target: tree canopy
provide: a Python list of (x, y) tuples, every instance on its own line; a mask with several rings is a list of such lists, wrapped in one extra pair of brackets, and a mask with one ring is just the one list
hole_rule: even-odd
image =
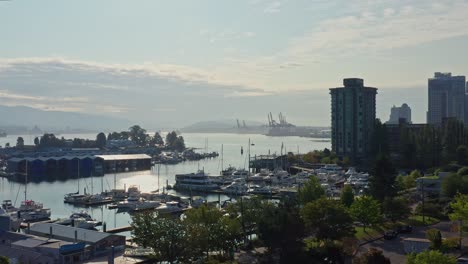
[(324, 190), (321, 186), (319, 180), (315, 177), (311, 177), (304, 185), (300, 187), (297, 194), (298, 200), (301, 205), (304, 205), (308, 203), (316, 200), (321, 197), (325, 196), (325, 192)]
[(383, 203), (382, 206), (385, 217), (393, 222), (407, 218), (411, 213), (411, 208), (410, 208), (408, 200), (403, 197), (396, 197), (392, 198), (386, 198)]
[(379, 155), (376, 160), (371, 175), (369, 179), (370, 194), (376, 199), (382, 203), (386, 197), (391, 197), (395, 196), (396, 192), (396, 183), (395, 185), (396, 172), (388, 156), (384, 155)]
[(319, 240), (335, 240), (354, 235), (353, 219), (344, 206), (340, 201), (332, 200), (323, 197), (308, 203), (301, 209), (301, 216), (305, 224), (307, 230)]
[(353, 258), (353, 264), (389, 264), (391, 263), (389, 258), (384, 256), (382, 251), (374, 248), (370, 248), (367, 252), (358, 257)]
[(445, 255), (438, 251), (430, 250), (432, 251), (425, 251), (418, 254), (409, 254), (407, 257), (407, 264), (435, 264), (433, 263), (442, 264), (456, 264), (456, 260), (453, 256)]
[(353, 203), (355, 198), (354, 195), (353, 188), (349, 185), (345, 185), (343, 189), (341, 191), (340, 199), (343, 204), (344, 205), (349, 208)]
[(381, 221), (380, 205), (378, 201), (369, 196), (363, 196), (356, 199), (350, 208), (350, 212), (353, 217), (358, 221), (363, 224), (364, 230), (367, 226), (375, 224)]

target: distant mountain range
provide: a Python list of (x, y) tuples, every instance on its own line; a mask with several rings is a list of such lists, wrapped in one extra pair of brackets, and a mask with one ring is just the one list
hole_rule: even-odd
[(2, 118), (0, 121), (0, 127), (24, 127), (30, 129), (36, 125), (43, 130), (53, 130), (76, 129), (80, 129), (92, 131), (104, 131), (117, 130), (115, 131), (125, 130), (133, 124), (129, 120), (111, 117), (78, 113), (54, 111), (44, 111), (33, 108), (20, 106), (11, 107), (5, 106), (0, 106), (0, 115)]

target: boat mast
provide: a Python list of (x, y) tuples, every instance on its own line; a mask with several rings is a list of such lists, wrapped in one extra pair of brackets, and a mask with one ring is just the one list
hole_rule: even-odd
[(248, 179), (250, 172), (250, 148), (251, 142), (250, 144), (250, 139), (249, 137), (248, 146), (248, 168), (247, 179)]
[(27, 201), (27, 192), (28, 176), (28, 162), (26, 159), (25, 164), (25, 186), (24, 197), (25, 197), (24, 201)]
[(223, 145), (222, 143), (221, 150), (221, 175), (223, 172)]
[(78, 194), (80, 191), (80, 167), (79, 160), (78, 158), (77, 166), (77, 170), (78, 176), (77, 174), (78, 178)]

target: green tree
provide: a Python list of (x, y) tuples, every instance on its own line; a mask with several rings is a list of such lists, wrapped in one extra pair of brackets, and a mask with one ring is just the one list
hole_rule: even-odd
[(170, 148), (172, 148), (174, 145), (177, 139), (177, 133), (174, 131), (170, 132), (166, 135), (166, 146)]
[(426, 231), (426, 235), (427, 239), (431, 241), (431, 246), (429, 247), (433, 250), (440, 250), (440, 249), (442, 245), (442, 236), (440, 231), (436, 229), (433, 228)]
[(419, 178), (423, 176), (420, 172), (419, 170), (413, 170), (410, 174), (410, 176), (414, 179), (415, 179)]
[(457, 174), (463, 176), (468, 175), (468, 167), (465, 166), (465, 167), (460, 168), (457, 172)]
[(353, 219), (344, 206), (340, 201), (332, 200), (323, 197), (308, 203), (302, 208), (300, 213), (307, 230), (319, 240), (337, 240), (346, 237), (350, 237), (354, 235)]
[(451, 174), (445, 177), (442, 181), (442, 192), (445, 196), (450, 197), (450, 198), (455, 196), (458, 192), (463, 193), (468, 193), (468, 175), (462, 175), (464, 176), (455, 173), (451, 173)]
[(344, 205), (349, 208), (355, 200), (353, 188), (349, 185), (345, 185), (341, 192), (340, 199), (343, 204)]
[(445, 255), (438, 251), (425, 251), (418, 254), (409, 254), (407, 257), (407, 264), (436, 264), (434, 263), (441, 264), (456, 264), (456, 260), (453, 256)]
[(304, 185), (300, 187), (297, 194), (298, 200), (301, 205), (304, 205), (315, 200), (316, 200), (325, 195), (325, 191), (324, 190), (321, 186), (319, 180), (315, 177), (312, 176)]
[(384, 256), (382, 251), (378, 250), (374, 248), (370, 248), (367, 252), (358, 257), (354, 258), (352, 263), (355, 264), (389, 264), (391, 263), (389, 258)]
[(106, 140), (106, 136), (102, 131), (101, 133), (97, 134), (96, 139), (96, 146), (100, 148), (102, 148), (106, 146), (107, 138)]
[(385, 217), (393, 222), (400, 220), (406, 219), (411, 213), (411, 208), (410, 208), (408, 200), (403, 197), (397, 197), (393, 198), (389, 198), (385, 199), (382, 205), (383, 211)]
[(458, 164), (463, 165), (467, 165), (468, 157), (468, 150), (466, 146), (464, 145), (459, 145), (456, 150), (457, 162)]
[(200, 256), (204, 254), (208, 256), (209, 252), (223, 250), (227, 251), (230, 248), (235, 245), (237, 240), (241, 239), (241, 226), (239, 220), (236, 218), (226, 218), (221, 211), (214, 207), (210, 207), (203, 205), (201, 207), (187, 211), (186, 217), (183, 221), (186, 225), (189, 236), (189, 242), (193, 249), (194, 256)]
[(34, 143), (36, 147), (39, 146), (40, 142), (40, 141), (38, 137), (35, 137), (34, 142)]
[(133, 228), (132, 235), (136, 243), (144, 247), (150, 248), (154, 250), (155, 256), (158, 261), (166, 261), (170, 263), (183, 262), (187, 260), (189, 246), (186, 226), (182, 224), (181, 219), (172, 219), (154, 212), (152, 213), (135, 214), (132, 218), (132, 226)]
[(185, 145), (184, 138), (182, 136), (178, 136), (175, 142), (174, 141), (173, 149), (178, 151), (182, 151), (185, 150)]
[(23, 148), (24, 146), (24, 141), (23, 137), (18, 137), (17, 140), (16, 147), (19, 148)]
[(0, 256), (0, 264), (9, 264), (10, 262), (8, 258), (4, 256)]
[(141, 128), (139, 125), (135, 125), (131, 127), (130, 126), (128, 134), (129, 133), (130, 140), (139, 146), (146, 146), (148, 143), (148, 136), (145, 129)]
[(463, 232), (468, 230), (468, 194), (462, 194), (458, 193), (455, 197), (454, 201), (450, 204), (450, 206), (453, 212), (449, 214), (449, 216), (450, 220), (455, 221), (459, 221), (460, 241), (460, 246), (462, 246), (462, 241), (461, 239), (463, 235)]
[(381, 202), (387, 197), (394, 197), (396, 193), (396, 183), (395, 185), (396, 172), (388, 156), (383, 155), (379, 155), (372, 170), (372, 174), (369, 180), (369, 184), (370, 188), (369, 190), (371, 195), (376, 199)]
[(373, 157), (377, 157), (379, 155), (388, 155), (389, 153), (388, 138), (388, 134), (386, 125), (381, 123), (380, 119), (376, 119), (374, 125), (371, 141), (372, 141), (371, 147), (371, 153)]
[(276, 205), (270, 202), (264, 203), (259, 217), (257, 221), (258, 235), (264, 245), (268, 247), (271, 252), (275, 251), (279, 251), (280, 255), (280, 263), (307, 263), (305, 253), (303, 250), (304, 246), (303, 238), (304, 234), (304, 224), (300, 217), (298, 209), (296, 205), (287, 201), (283, 200), (278, 204)]
[(156, 145), (164, 145), (164, 142), (162, 137), (159, 132), (156, 132), (153, 138), (153, 143)]
[(362, 196), (354, 201), (350, 208), (350, 212), (353, 217), (363, 225), (365, 231), (366, 227), (377, 223), (381, 221), (380, 205), (378, 201), (369, 196)]

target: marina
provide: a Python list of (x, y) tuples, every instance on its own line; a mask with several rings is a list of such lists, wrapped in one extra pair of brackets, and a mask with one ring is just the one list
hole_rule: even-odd
[[(122, 201), (126, 199), (125, 194), (127, 187), (136, 186), (140, 192), (157, 196), (163, 192), (179, 197), (191, 197), (191, 191), (167, 190), (167, 185), (174, 186), (177, 174), (196, 173), (201, 167), (210, 178), (218, 176), (231, 165), (235, 170), (248, 169), (248, 155), (247, 151), (249, 139), (256, 145), (249, 148), (252, 157), (270, 153), (279, 155), (288, 151), (297, 151), (298, 147), (303, 151), (330, 147), (328, 143), (319, 143), (310, 141), (310, 139), (297, 137), (275, 138), (259, 135), (210, 134), (209, 138), (210, 146), (206, 148), (206, 134), (184, 134), (188, 146), (207, 152), (220, 151), (223, 145), (223, 157), (208, 159), (200, 161), (187, 161), (176, 164), (160, 164), (158, 173), (158, 165), (154, 165), (151, 170), (141, 171), (134, 171), (106, 174), (102, 177), (94, 176), (79, 179), (75, 178), (64, 181), (42, 182), (29, 182), (28, 187), (28, 199), (39, 201), (51, 210), (51, 220), (67, 218), (74, 212), (85, 210), (97, 221), (103, 223), (109, 229), (127, 226), (131, 220), (131, 215), (129, 211), (123, 211), (111, 208), (115, 202), (101, 205), (87, 204), (76, 204), (64, 203), (64, 195), (69, 194), (83, 195), (84, 188), (91, 194), (108, 194)], [(11, 200), (13, 205), (19, 206), (21, 194), (24, 190), (23, 182), (10, 181), (6, 178), (0, 178), (0, 200)], [(192, 192), (192, 197), (200, 196), (209, 203), (214, 203), (228, 201), (233, 194), (226, 195), (219, 189), (209, 193)], [(8, 142), (14, 142), (19, 135), (10, 135), (0, 139), (0, 144), (3, 145)], [(88, 135), (63, 135), (70, 138), (79, 137), (95, 138), (93, 133)], [(32, 143), (34, 136), (23, 135), (27, 144)], [(155, 198), (147, 195), (145, 199), (150, 200)], [(97, 230), (102, 230), (104, 226), (97, 226)], [(129, 236), (130, 232), (123, 232), (124, 235)], [(241, 155), (241, 147), (246, 151)], [(220, 161), (224, 159), (224, 164)]]

